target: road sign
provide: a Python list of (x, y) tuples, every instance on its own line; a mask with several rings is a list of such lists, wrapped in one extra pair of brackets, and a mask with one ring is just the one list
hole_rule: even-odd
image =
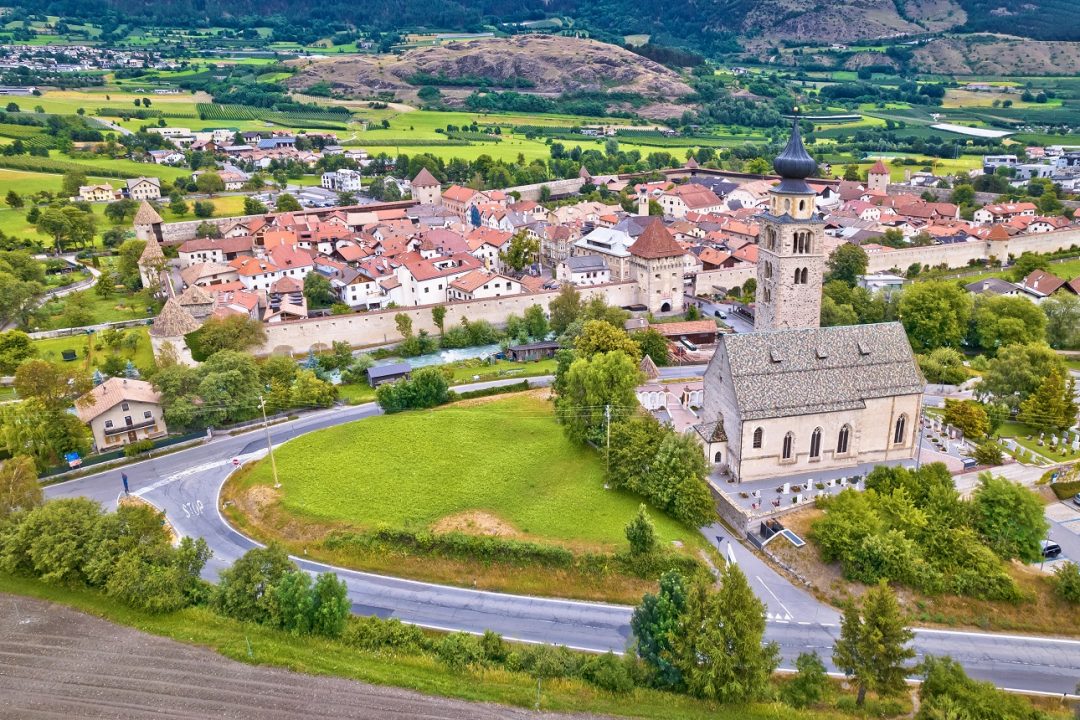
[(239, 458), (233, 458), (231, 462), (232, 462), (233, 466), (237, 466), (237, 468), (240, 464), (240, 462)]

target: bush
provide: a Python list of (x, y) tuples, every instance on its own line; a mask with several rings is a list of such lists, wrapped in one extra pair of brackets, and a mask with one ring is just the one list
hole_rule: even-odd
[(484, 655), (480, 640), (474, 636), (463, 632), (456, 632), (445, 635), (435, 648), (437, 658), (450, 669), (456, 672), (461, 672), (482, 662)]
[(800, 653), (796, 661), (797, 675), (786, 684), (781, 691), (781, 698), (784, 703), (796, 708), (805, 708), (821, 701), (828, 686), (828, 678), (825, 667), (815, 651), (808, 653)]
[(620, 660), (614, 653), (609, 652), (586, 660), (582, 667), (581, 672), (583, 679), (601, 689), (616, 694), (626, 694), (633, 690), (635, 683), (628, 666), (628, 661)]
[(509, 393), (528, 391), (530, 387), (528, 380), (523, 380), (512, 384), (475, 390), (470, 391), (458, 392), (451, 391), (450, 396), (450, 402), (454, 401), (485, 397)]
[(448, 382), (438, 368), (424, 367), (414, 371), (409, 379), (403, 379), (393, 383), (380, 385), (376, 391), (376, 400), (385, 413), (395, 413), (410, 409), (431, 408), (448, 402), (451, 398)]
[(124, 455), (129, 458), (134, 457), (143, 453), (148, 452), (154, 448), (154, 442), (149, 439), (145, 439), (130, 443), (124, 446)]
[(342, 636), (343, 642), (357, 649), (374, 652), (386, 651), (412, 654), (430, 650), (432, 646), (432, 642), (419, 627), (405, 624), (395, 618), (385, 620), (372, 616), (368, 617), (350, 616), (347, 620)]
[(1072, 561), (1066, 561), (1055, 570), (1054, 581), (1054, 592), (1062, 599), (1072, 604), (1080, 604), (1080, 565)]

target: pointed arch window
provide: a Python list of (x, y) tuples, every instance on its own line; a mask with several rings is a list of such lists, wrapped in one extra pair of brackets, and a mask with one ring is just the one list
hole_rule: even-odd
[(901, 414), (897, 419), (895, 424), (893, 442), (895, 444), (900, 444), (904, 443), (907, 418), (906, 414)]
[(851, 429), (849, 425), (845, 424), (840, 430), (838, 436), (836, 452), (837, 455), (844, 455), (848, 453)]
[(782, 460), (791, 460), (793, 457), (794, 435), (792, 432), (788, 432), (783, 439), (782, 454)]
[(752, 442), (752, 447), (755, 449), (761, 449), (763, 442), (763, 428), (759, 427), (754, 430)]
[(811, 459), (820, 459), (821, 453), (821, 441), (822, 429), (819, 427), (812, 432), (810, 443), (810, 450), (809, 455)]

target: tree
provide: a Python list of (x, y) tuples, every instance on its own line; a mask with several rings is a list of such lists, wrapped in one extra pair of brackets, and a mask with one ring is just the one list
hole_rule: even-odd
[(900, 317), (914, 349), (918, 352), (930, 350), (940, 347), (958, 347), (966, 333), (972, 309), (972, 301), (969, 295), (955, 283), (933, 281), (913, 284), (904, 289), (900, 299), (899, 308)]
[(659, 368), (670, 364), (670, 349), (666, 338), (655, 328), (649, 328), (645, 330), (632, 333), (631, 338), (638, 346), (641, 355), (650, 357)]
[(971, 501), (972, 525), (990, 548), (1002, 559), (1018, 558), (1026, 562), (1035, 562), (1041, 558), (1041, 543), (1049, 527), (1044, 515), (1042, 501), (1036, 493), (1003, 477), (984, 472), (979, 475), (979, 485), (974, 491)]
[(639, 382), (640, 374), (635, 361), (624, 352), (616, 351), (597, 354), (590, 358), (576, 358), (570, 365), (565, 375), (562, 389), (556, 399), (556, 413), (568, 436), (575, 442), (583, 443), (587, 441), (600, 442), (608, 424), (632, 413), (636, 407), (636, 398), (634, 390)]
[(269, 211), (266, 205), (253, 197), (247, 196), (244, 200), (243, 213), (246, 215), (256, 215), (265, 214)]
[(662, 689), (679, 689), (682, 685), (682, 674), (675, 662), (673, 653), (679, 628), (679, 621), (685, 610), (687, 597), (686, 582), (678, 572), (672, 570), (664, 573), (659, 580), (659, 590), (657, 594), (646, 594), (635, 609), (630, 623), (636, 642), (636, 652), (649, 670), (652, 684)]
[(1020, 282), (1035, 270), (1047, 270), (1048, 266), (1048, 262), (1046, 257), (1032, 252), (1024, 252), (1015, 261), (1011, 269), (1011, 277), (1014, 282)]
[(1002, 347), (1012, 344), (1023, 344), (1046, 341), (1047, 318), (1040, 306), (1020, 297), (997, 296), (988, 298), (981, 298), (976, 302), (972, 320), (974, 341), (981, 347), (991, 353)]
[(188, 336), (189, 346), (202, 358), (207, 358), (223, 350), (242, 351), (266, 343), (266, 334), (262, 323), (249, 317), (237, 315), (230, 315), (223, 318), (212, 318), (206, 321), (202, 327)]
[(85, 172), (75, 170), (65, 172), (62, 177), (61, 195), (64, 197), (75, 197), (79, 195), (80, 187), (87, 184), (87, 177)]
[(539, 305), (534, 304), (525, 309), (524, 316), (525, 329), (528, 335), (534, 339), (541, 340), (547, 336), (549, 331), (549, 326), (547, 317), (545, 316), (543, 308)]
[(87, 392), (93, 386), (86, 371), (79, 368), (62, 367), (48, 361), (37, 359), (29, 359), (22, 363), (15, 373), (14, 386), (19, 396), (24, 399), (37, 399), (50, 410), (66, 410), (73, 399)]
[(524, 231), (520, 231), (512, 236), (505, 251), (500, 252), (500, 260), (517, 272), (521, 272), (528, 266), (537, 261), (539, 250), (539, 240), (529, 235)]
[(5, 203), (13, 209), (23, 208), (24, 202), (21, 196), (14, 190), (9, 190), (5, 198)]
[(861, 180), (860, 173), (858, 166), (853, 164), (844, 165), (843, 180), (853, 182), (857, 182)]
[(805, 708), (820, 702), (824, 695), (829, 683), (825, 667), (816, 652), (801, 652), (796, 660), (797, 675), (781, 689), (781, 699), (787, 704), (796, 708)]
[(866, 592), (862, 601), (862, 612), (855, 603), (849, 603), (843, 614), (839, 638), (834, 646), (833, 661), (837, 667), (854, 680), (858, 686), (857, 705), (862, 707), (868, 690), (881, 695), (900, 693), (905, 687), (905, 662), (916, 655), (908, 645), (913, 636), (894, 594), (885, 582), (881, 581)]
[(1027, 698), (997, 689), (992, 683), (973, 680), (966, 675), (962, 666), (947, 656), (940, 657), (927, 655), (916, 669), (923, 679), (919, 687), (919, 708), (915, 720), (1046, 720), (1049, 716), (1036, 710)]
[(273, 624), (296, 635), (307, 634), (310, 630), (313, 600), (310, 575), (300, 570), (292, 570), (284, 573), (278, 582), (271, 587), (272, 596), (271, 611), (274, 617)]
[(205, 222), (200, 222), (196, 229), (196, 238), (205, 238), (220, 239), (222, 236), (222, 232), (220, 228), (217, 224), (203, 221)]
[(967, 439), (976, 441), (988, 435), (989, 425), (986, 411), (979, 403), (969, 400), (961, 401), (946, 399), (944, 418), (946, 423), (959, 429)]
[(218, 172), (201, 172), (196, 179), (196, 187), (199, 192), (212, 197), (214, 193), (222, 192), (225, 188), (224, 182)]
[(843, 243), (830, 256), (827, 263), (827, 280), (839, 280), (852, 287), (856, 285), (858, 276), (866, 274), (868, 263), (867, 253), (858, 245), (851, 243)]
[(673, 654), (688, 692), (697, 697), (721, 703), (747, 703), (764, 697), (768, 691), (771, 676), (778, 663), (778, 646), (774, 643), (764, 643), (765, 621), (765, 606), (754, 594), (739, 566), (734, 563), (726, 563), (719, 573), (720, 590), (714, 593), (706, 583), (697, 583), (689, 589), (685, 611), (681, 616)]
[(27, 334), (17, 329), (0, 333), (0, 374), (9, 375), (13, 374), (22, 362), (35, 356), (37, 351), (35, 347)]
[(315, 309), (328, 307), (338, 300), (330, 281), (319, 272), (310, 272), (304, 277), (303, 292), (311, 308)]
[(90, 433), (88, 428), (74, 415), (63, 409), (51, 408), (38, 398), (30, 398), (22, 402), (0, 405), (0, 447), (12, 455), (28, 455), (33, 457), (39, 471), (58, 464), (67, 452), (86, 454), (90, 447)]
[(1012, 409), (1018, 409), (1025, 400), (1040, 387), (1044, 380), (1055, 370), (1064, 377), (1067, 371), (1063, 358), (1045, 344), (1035, 343), (1024, 345), (1011, 345), (1000, 349), (995, 358), (991, 361), (976, 390), (980, 396), (992, 396)]
[(631, 554), (637, 556), (648, 555), (656, 549), (657, 541), (655, 527), (647, 513), (645, 504), (641, 504), (636, 515), (625, 528), (625, 535), (630, 545)]
[(313, 370), (304, 369), (299, 371), (289, 391), (288, 402), (290, 407), (330, 407), (337, 398), (338, 392), (334, 385), (317, 377)]
[(449, 402), (451, 396), (447, 379), (439, 369), (434, 367), (423, 367), (415, 370), (409, 379), (399, 380), (391, 384), (380, 385), (376, 390), (376, 400), (382, 409), (388, 414), (410, 409), (429, 408)]
[(299, 571), (281, 547), (272, 544), (266, 548), (252, 548), (234, 562), (232, 566), (222, 571), (212, 603), (219, 612), (236, 619), (270, 625), (275, 619), (275, 589), (287, 574)]
[(412, 327), (412, 320), (408, 313), (396, 313), (394, 317), (396, 327), (400, 336), (405, 339), (412, 337), (413, 332)]
[(125, 198), (106, 205), (104, 212), (105, 216), (114, 224), (119, 224), (124, 223), (129, 216), (133, 217), (139, 206), (135, 201), (129, 198)]
[(1058, 293), (1046, 299), (1039, 305), (1046, 317), (1046, 337), (1051, 347), (1058, 349), (1069, 349), (1080, 347), (1080, 298), (1074, 295), (1065, 293)]
[(986, 440), (975, 447), (972, 456), (979, 465), (993, 466), (1002, 464), (1003, 460), (1003, 454), (1000, 447), (994, 442), (990, 440)]
[(432, 308), (431, 312), (433, 321), (438, 328), (440, 335), (445, 334), (445, 327), (446, 307), (442, 305), (437, 305)]
[(277, 198), (275, 202), (275, 208), (277, 212), (291, 212), (300, 211), (302, 208), (296, 197), (288, 193), (281, 193)]
[(96, 222), (92, 213), (85, 212), (73, 205), (61, 207), (50, 207), (41, 212), (35, 224), (35, 229), (40, 233), (52, 237), (57, 254), (63, 252), (64, 246), (70, 243), (81, 247), (92, 243), (96, 228)]
[(318, 576), (312, 589), (311, 618), (310, 626), (313, 633), (329, 637), (337, 637), (342, 634), (351, 611), (351, 605), (346, 584), (330, 571)]
[(1036, 391), (1021, 403), (1017, 419), (1044, 432), (1059, 432), (1072, 426), (1077, 420), (1077, 406), (1075, 400), (1075, 379), (1070, 375), (1067, 379), (1057, 368), (1053, 368), (1040, 384)]
[(953, 190), (950, 197), (950, 202), (958, 206), (973, 205), (975, 201), (975, 190), (970, 184), (959, 184)]
[(169, 209), (176, 217), (184, 217), (189, 211), (189, 207), (183, 196), (178, 193), (171, 197), (169, 205)]
[(636, 362), (640, 359), (640, 346), (621, 328), (615, 326), (604, 320), (588, 320), (582, 326), (581, 332), (574, 340), (575, 357), (588, 359), (599, 353), (606, 353), (620, 350)]
[(194, 213), (196, 217), (205, 219), (213, 216), (216, 208), (212, 202), (199, 200), (194, 203)]
[(571, 324), (582, 313), (582, 303), (580, 293), (573, 284), (567, 283), (562, 286), (558, 295), (549, 303), (550, 321), (551, 330), (558, 336), (562, 335)]
[(921, 355), (917, 358), (921, 371), (928, 382), (941, 384), (958, 385), (968, 379), (968, 373), (964, 365), (964, 356), (959, 351), (952, 348), (939, 348), (934, 350), (928, 355)]
[(1080, 566), (1074, 561), (1067, 561), (1055, 569), (1054, 584), (1054, 590), (1058, 597), (1071, 604), (1080, 604)]
[(22, 510), (29, 510), (43, 504), (43, 495), (33, 458), (25, 455), (18, 455), (0, 464), (0, 523), (13, 513)]

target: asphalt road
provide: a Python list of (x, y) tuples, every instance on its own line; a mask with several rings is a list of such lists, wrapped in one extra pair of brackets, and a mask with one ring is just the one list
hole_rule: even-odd
[[(432, 584), (333, 568), (348, 586), (354, 612), (389, 617), (437, 629), (477, 632), (491, 629), (512, 640), (555, 643), (589, 651), (625, 650), (630, 638), (630, 608), (606, 604), (519, 596)], [(222, 435), (202, 445), (125, 467), (132, 491), (162, 509), (181, 534), (205, 538), (214, 552), (204, 574), (210, 579), (256, 543), (233, 530), (219, 514), (218, 491), (233, 468), (233, 458), (245, 463), (263, 456), (266, 446), (265, 430), (259, 429), (236, 436)], [(962, 631), (918, 630), (914, 645), (919, 654), (950, 654), (974, 676), (1007, 688), (1056, 694), (1073, 693), (1080, 678), (1080, 640), (1000, 635)], [(755, 591), (768, 608), (767, 638), (780, 644), (784, 667), (791, 667), (798, 653), (815, 649), (827, 663), (840, 623), (837, 612), (786, 580), (744, 546), (731, 540), (722, 525), (704, 529), (707, 537), (744, 569)], [(324, 410), (270, 428), (274, 446), (302, 434), (379, 414), (375, 404)], [(47, 487), (47, 497), (86, 496), (113, 508), (121, 488), (118, 469)], [(681, 377), (703, 372), (703, 365), (664, 369)], [(326, 566), (296, 557), (301, 567), (314, 573), (328, 570)], [(493, 386), (514, 380), (472, 384), (461, 389)], [(548, 378), (533, 378), (535, 385), (547, 384)]]

